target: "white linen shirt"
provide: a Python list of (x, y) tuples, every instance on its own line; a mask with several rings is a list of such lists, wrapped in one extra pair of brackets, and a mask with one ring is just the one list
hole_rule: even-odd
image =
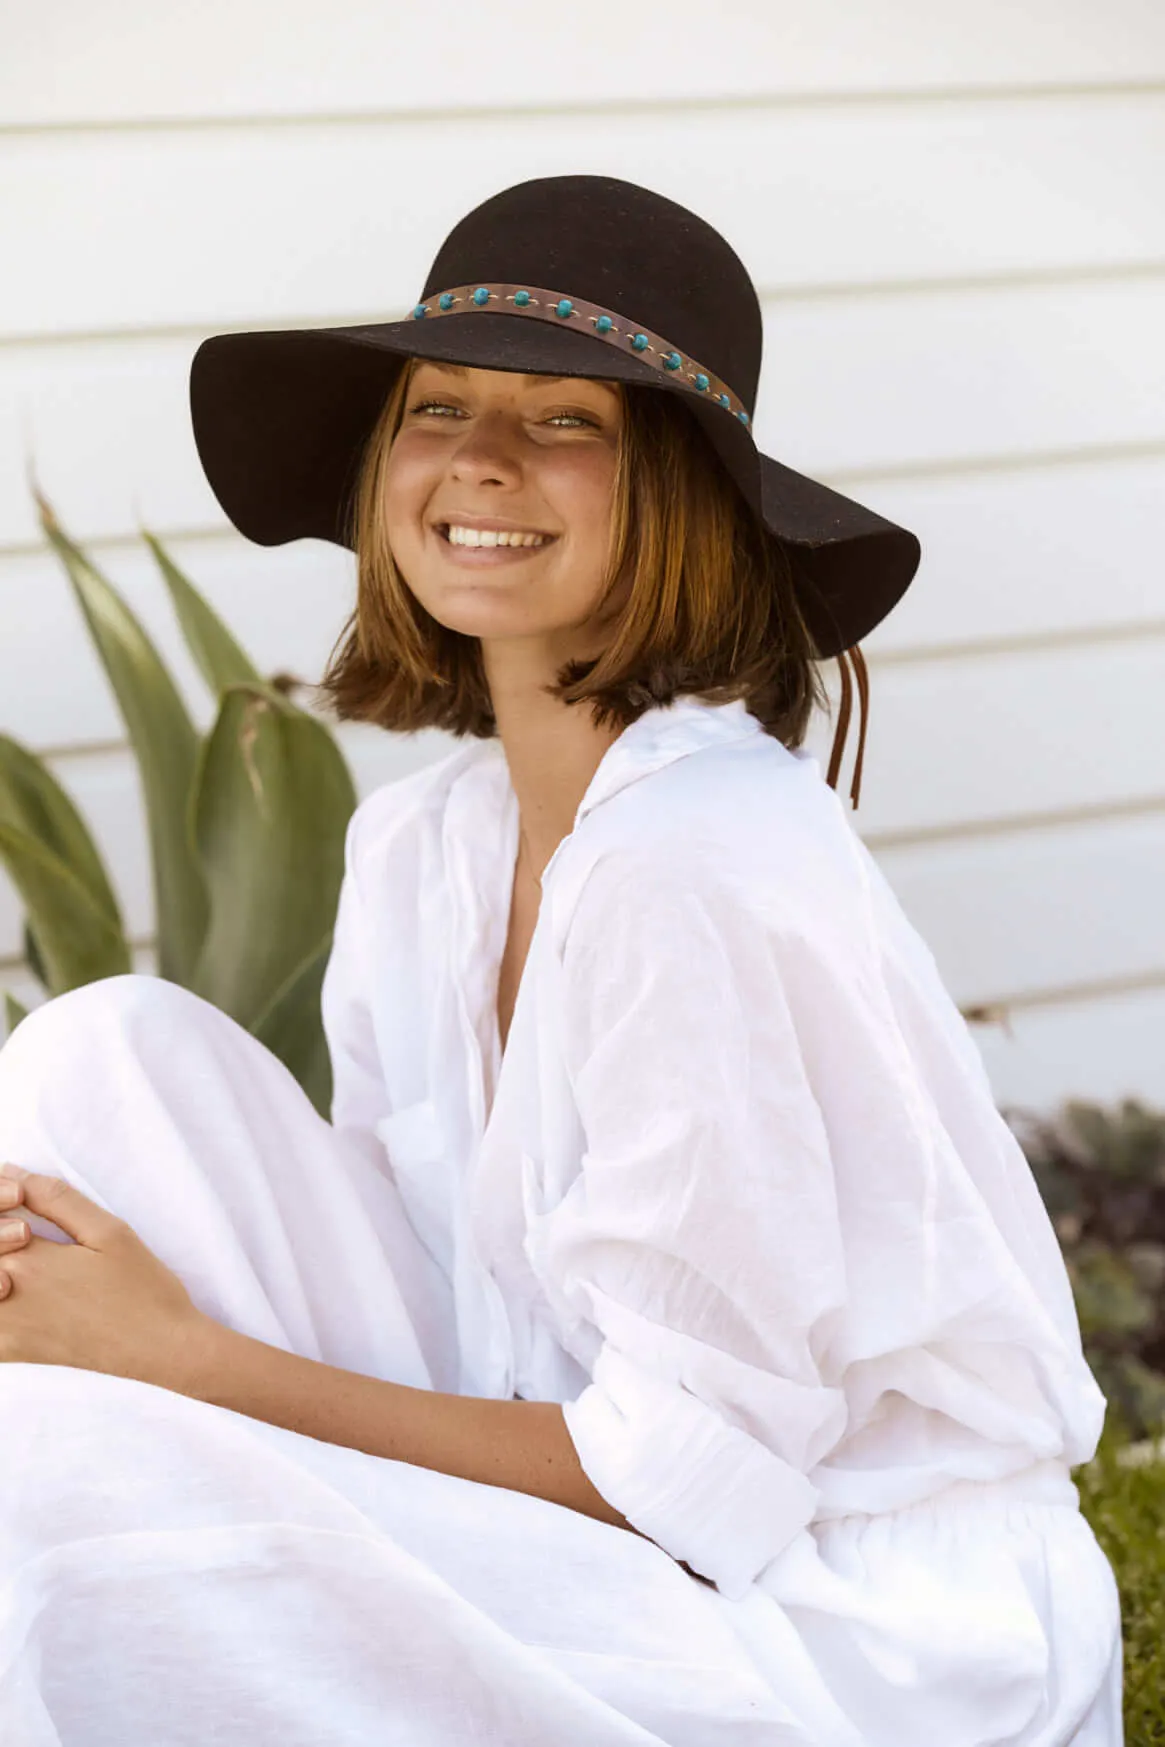
[(925, 948), (809, 755), (784, 748), (737, 702), (715, 706), (690, 696), (645, 712), (609, 748), (543, 877), (541, 905), (502, 1059), (495, 1004), (518, 842), (518, 807), (499, 740), (469, 740), (439, 762), (371, 794), (354, 813), (322, 1012), (335, 1075), (333, 1125), (377, 1135), (416, 1231), (433, 1258), (432, 1289), (412, 1310), (435, 1389), (559, 1401), (583, 1470), (630, 1523), (733, 1599), (742, 1596), (808, 1523), (857, 1511), (883, 1513), (930, 1497), (956, 1480), (996, 1480), (1052, 1459), (1067, 1469), (1093, 1455), (1105, 1401), (1085, 1361), (1065, 1263), (1025, 1158), (995, 1107), (979, 1055)]

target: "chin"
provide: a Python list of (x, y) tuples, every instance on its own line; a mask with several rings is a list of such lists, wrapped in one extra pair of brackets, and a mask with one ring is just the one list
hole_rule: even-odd
[(554, 636), (560, 627), (530, 621), (527, 616), (498, 609), (498, 604), (483, 601), (474, 606), (455, 608), (447, 604), (425, 604), (430, 616), (446, 629), (464, 636), (488, 640), (498, 640), (523, 637)]

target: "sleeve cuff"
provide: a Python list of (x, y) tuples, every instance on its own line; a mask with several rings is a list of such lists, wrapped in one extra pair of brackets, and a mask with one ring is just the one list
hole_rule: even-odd
[(730, 1599), (740, 1599), (760, 1573), (813, 1517), (818, 1494), (809, 1479), (676, 1383), (648, 1373), (606, 1344), (594, 1364), (591, 1385), (561, 1409), (582, 1468), (598, 1491), (636, 1528), (678, 1561), (711, 1580)]

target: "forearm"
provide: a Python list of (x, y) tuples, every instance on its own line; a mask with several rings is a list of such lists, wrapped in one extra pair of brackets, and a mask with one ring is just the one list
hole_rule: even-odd
[(490, 1399), (447, 1394), (396, 1384), (311, 1360), (249, 1337), (208, 1318), (181, 1365), (165, 1383), (174, 1390), (317, 1439), (539, 1497), (625, 1529), (631, 1526), (597, 1491), (581, 1468), (559, 1404)]

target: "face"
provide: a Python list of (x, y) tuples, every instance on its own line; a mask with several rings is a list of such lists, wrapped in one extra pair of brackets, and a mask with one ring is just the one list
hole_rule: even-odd
[(623, 399), (615, 385), (600, 380), (541, 377), (420, 361), (414, 369), (401, 425), (386, 462), (382, 511), (394, 559), (411, 592), (440, 624), (488, 643), (535, 639), (553, 662), (599, 654), (622, 602), (612, 601), (601, 621), (596, 612), (605, 576)]

